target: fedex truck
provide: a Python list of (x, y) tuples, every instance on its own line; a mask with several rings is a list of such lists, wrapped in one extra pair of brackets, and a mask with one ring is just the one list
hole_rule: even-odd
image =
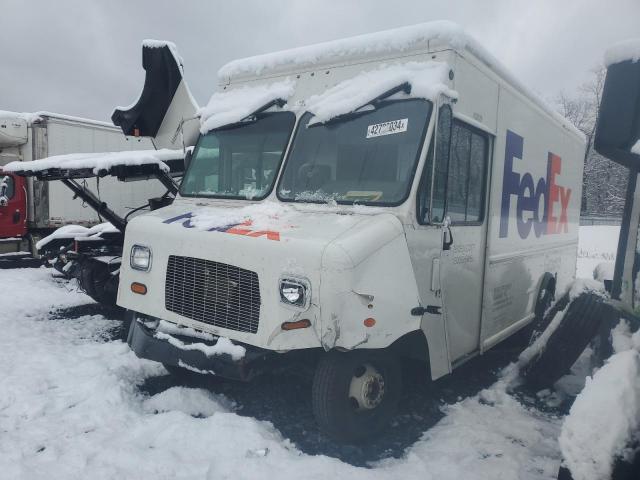
[[(3, 166), (15, 161), (24, 162), (35, 161), (54, 156), (75, 153), (112, 152), (131, 150), (148, 150), (154, 148), (149, 139), (125, 137), (120, 129), (109, 123), (44, 112), (34, 113), (21, 113), (0, 111), (0, 184), (4, 185), (0, 203), (0, 252), (31, 251), (35, 253), (37, 241), (61, 226), (71, 224), (90, 226), (102, 222), (98, 214), (80, 201), (73, 201), (74, 194), (60, 182), (44, 182), (3, 171)], [(164, 191), (162, 185), (152, 182), (123, 183), (114, 178), (86, 179), (88, 186), (110, 205), (113, 210), (122, 215), (146, 202), (148, 198), (161, 195)]]
[(234, 61), (219, 70), (220, 86), (207, 106), (199, 110), (200, 133), (179, 193), (173, 205), (137, 217), (127, 225), (118, 304), (127, 309), (132, 321), (127, 342), (138, 356), (162, 362), (171, 373), (183, 369), (246, 380), (273, 367), (313, 365), (313, 409), (321, 429), (340, 441), (359, 441), (380, 430), (390, 418), (401, 391), (401, 359), (411, 358), (427, 365), (427, 381), (439, 379), (473, 357), (481, 355), (541, 316), (556, 292), (562, 292), (575, 275), (585, 137), (517, 81), (490, 54), (452, 23), (434, 22)]

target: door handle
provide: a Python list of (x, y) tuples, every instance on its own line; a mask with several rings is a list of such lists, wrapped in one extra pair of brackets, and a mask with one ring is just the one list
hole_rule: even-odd
[(15, 224), (19, 223), (21, 215), (20, 211), (16, 209), (13, 215), (13, 223)]
[(426, 308), (421, 306), (412, 308), (411, 313), (412, 316), (421, 316), (427, 313), (434, 315), (442, 315), (441, 306), (431, 305), (427, 305)]
[(446, 251), (450, 250), (450, 249), (453, 244), (453, 237), (452, 232), (450, 226), (447, 225), (443, 235), (443, 250)]

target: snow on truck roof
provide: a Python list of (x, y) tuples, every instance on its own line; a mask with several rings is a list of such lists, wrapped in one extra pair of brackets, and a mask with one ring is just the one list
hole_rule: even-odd
[(273, 100), (281, 99), (286, 101), (294, 92), (295, 82), (289, 78), (283, 81), (252, 86), (245, 86), (227, 91), (223, 91), (214, 93), (206, 106), (199, 110), (202, 133), (239, 121), (253, 113), (258, 109)]
[[(408, 91), (395, 93), (394, 98), (399, 96), (435, 100), (439, 94), (444, 94), (451, 98), (457, 98), (457, 93), (446, 85), (449, 67), (445, 62), (409, 62), (405, 64), (382, 66), (375, 70), (363, 72), (339, 83), (323, 92), (309, 97), (303, 109), (314, 114), (313, 123), (326, 122), (338, 116), (352, 112), (393, 89), (404, 84), (408, 84)], [(214, 93), (206, 107), (199, 110), (202, 133), (239, 121), (251, 115), (259, 109), (277, 100), (285, 102), (294, 94), (296, 82), (288, 77), (283, 80), (265, 84), (245, 85), (226, 91)], [(285, 110), (298, 111), (298, 105), (282, 105)]]
[(636, 62), (640, 60), (640, 38), (631, 39), (617, 43), (608, 48), (605, 53), (605, 66), (609, 66), (613, 64), (629, 60), (633, 62)]
[[(584, 134), (518, 80), (490, 53), (458, 25), (449, 21), (434, 21), (306, 46), (234, 60), (222, 66), (218, 72), (219, 80), (223, 83), (253, 79), (281, 76), (298, 72), (340, 65), (362, 63), (367, 61), (406, 57), (432, 51), (437, 47), (445, 46), (457, 50), (467, 50), (490, 68), (517, 90), (570, 131), (584, 140)], [(206, 116), (207, 110), (212, 107), (211, 103), (200, 112)], [(205, 129), (203, 118), (202, 129), (203, 133), (210, 129)]]
[(95, 153), (81, 153), (53, 156), (43, 159), (25, 162), (18, 161), (10, 162), (2, 168), (4, 172), (35, 172), (56, 169), (70, 170), (75, 169), (92, 169), (97, 176), (100, 172), (109, 171), (112, 167), (121, 166), (157, 165), (163, 172), (169, 172), (170, 168), (164, 161), (184, 159), (184, 152), (177, 150), (161, 149), (163, 150), (147, 150)]

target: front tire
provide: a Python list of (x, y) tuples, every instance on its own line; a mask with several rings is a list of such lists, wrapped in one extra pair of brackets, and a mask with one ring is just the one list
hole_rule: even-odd
[(400, 362), (389, 351), (379, 350), (355, 350), (348, 352), (330, 351), (323, 356), (317, 365), (312, 388), (312, 401), (313, 411), (321, 431), (341, 443), (357, 443), (376, 435), (386, 427), (395, 413), (402, 389)]

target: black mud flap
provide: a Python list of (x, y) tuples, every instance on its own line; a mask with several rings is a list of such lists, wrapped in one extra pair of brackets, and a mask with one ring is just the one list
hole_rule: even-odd
[(156, 148), (169, 148), (176, 149), (195, 144), (198, 133), (198, 121), (194, 119), (198, 107), (193, 100), (183, 79), (182, 65), (178, 63), (176, 56), (169, 46), (147, 45), (143, 44), (142, 55), (142, 65), (146, 73), (143, 90), (136, 104), (127, 109), (115, 109), (111, 118), (114, 124), (120, 127), (126, 136), (153, 137)]

